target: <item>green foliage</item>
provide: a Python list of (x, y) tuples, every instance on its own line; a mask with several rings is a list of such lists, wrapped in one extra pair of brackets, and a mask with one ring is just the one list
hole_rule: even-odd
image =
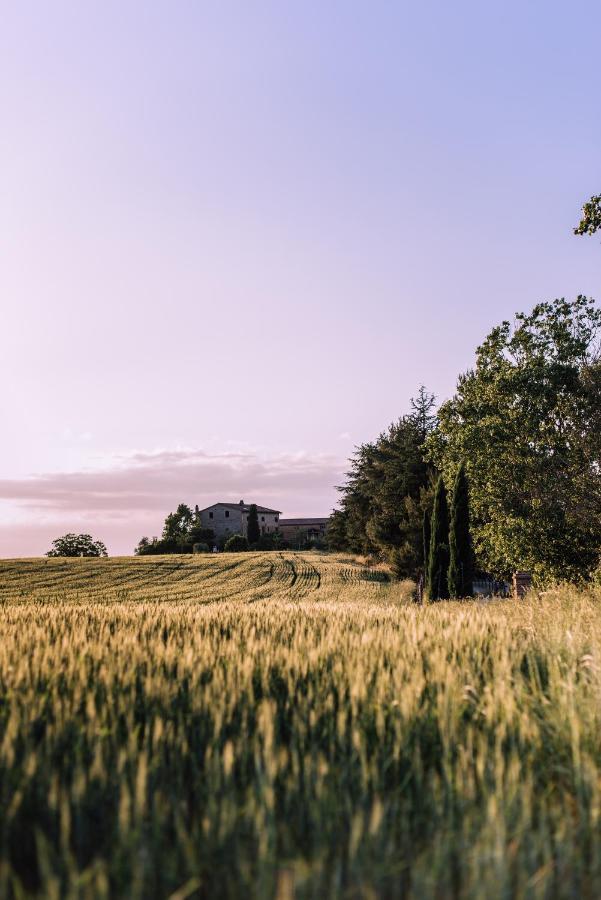
[(166, 518), (161, 539), (154, 537), (151, 542), (147, 537), (143, 537), (134, 551), (136, 555), (157, 555), (179, 553), (192, 553), (195, 544), (207, 544), (212, 547), (215, 541), (214, 530), (202, 526), (201, 515), (197, 505), (193, 514), (189, 506), (181, 503), (174, 513), (170, 513)]
[(582, 209), (582, 217), (580, 223), (574, 230), (575, 235), (582, 235), (587, 234), (592, 235), (601, 229), (601, 194), (592, 197), (589, 201), (585, 203)]
[(458, 469), (453, 488), (450, 511), (449, 545), (450, 557), (448, 576), (449, 593), (451, 597), (464, 598), (472, 596), (473, 592), (473, 553), (471, 541), (469, 518), (469, 491), (465, 467), (463, 462)]
[(422, 520), (424, 508), (431, 503), (432, 486), (431, 482), (432, 468), (424, 459), (424, 443), (435, 423), (433, 396), (421, 387), (417, 398), (411, 400), (412, 411), (382, 433), (376, 441), (359, 446), (351, 462), (346, 484), (342, 489), (341, 510), (334, 514), (328, 529), (327, 545), (334, 549), (371, 554), (377, 553), (388, 559), (394, 558), (395, 566), (402, 576), (413, 576), (423, 563), (422, 540)]
[(52, 541), (52, 549), (45, 554), (49, 557), (105, 557), (108, 555), (104, 543), (98, 540), (94, 540), (90, 534), (77, 534), (69, 533)]
[(450, 484), (462, 460), (465, 464), (470, 486), (471, 529), (479, 566), (503, 578), (516, 569), (530, 570), (539, 581), (583, 578), (597, 566), (601, 544), (601, 368), (596, 356), (596, 343), (601, 325), (601, 313), (588, 298), (580, 296), (573, 302), (562, 300), (538, 304), (530, 314), (518, 314), (513, 328), (508, 321), (493, 329), (477, 352), (476, 367), (459, 378), (456, 395), (439, 409), (439, 428), (428, 438), (428, 455)]
[(197, 542), (192, 545), (192, 552), (196, 554), (199, 553), (206, 553), (210, 552), (210, 548), (208, 544), (203, 542)]
[(424, 576), (426, 579), (429, 568), (431, 533), (431, 510), (429, 507), (425, 507), (423, 512), (422, 523), (423, 558), (423, 570)]
[(437, 482), (434, 496), (431, 521), (431, 531), (429, 560), (426, 586), (429, 600), (441, 600), (449, 597), (448, 579), (449, 559), (449, 516), (447, 495), (443, 479), (441, 475)]
[(249, 550), (249, 542), (245, 536), (238, 534), (234, 534), (226, 540), (224, 547), (225, 552), (241, 552)]
[(251, 504), (248, 515), (247, 530), (248, 543), (252, 546), (258, 544), (261, 537), (261, 533), (259, 523), (258, 512), (256, 504)]
[(349, 545), (349, 541), (346, 528), (347, 514), (342, 510), (335, 509), (331, 513), (326, 534), (326, 541), (328, 550), (335, 552), (344, 551)]

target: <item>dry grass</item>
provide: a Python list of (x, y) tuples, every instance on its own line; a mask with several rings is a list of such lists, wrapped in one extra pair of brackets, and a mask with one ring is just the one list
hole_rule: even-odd
[(399, 586), (343, 557), (286, 553), (85, 561), (4, 561), (0, 569), (0, 896), (189, 897), (594, 897), (601, 896), (601, 595), (566, 589), (522, 602), (446, 603), (418, 609)]

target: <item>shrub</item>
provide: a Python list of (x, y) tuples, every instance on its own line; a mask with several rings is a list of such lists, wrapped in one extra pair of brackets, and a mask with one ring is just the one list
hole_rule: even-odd
[(108, 555), (105, 545), (100, 540), (95, 540), (88, 534), (77, 534), (70, 533), (56, 539), (52, 543), (52, 549), (45, 554), (49, 557), (105, 557)]
[(203, 542), (198, 542), (193, 545), (192, 550), (194, 554), (201, 553), (206, 553), (210, 552), (210, 548), (208, 544)]
[(224, 546), (224, 552), (238, 552), (247, 551), (249, 548), (248, 540), (243, 535), (235, 534), (230, 537), (226, 542)]

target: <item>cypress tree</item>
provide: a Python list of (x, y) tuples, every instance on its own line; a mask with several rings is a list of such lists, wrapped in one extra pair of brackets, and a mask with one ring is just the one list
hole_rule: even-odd
[(449, 522), (447, 496), (444, 481), (440, 475), (435, 490), (431, 522), (430, 551), (428, 565), (427, 589), (430, 600), (446, 599), (449, 597), (448, 584), (449, 552)]
[(258, 512), (256, 504), (251, 504), (248, 515), (247, 530), (247, 537), (249, 545), (253, 545), (258, 543), (260, 539), (260, 530), (258, 516)]
[(431, 512), (427, 507), (424, 511), (423, 518), (422, 532), (423, 536), (423, 566), (424, 578), (427, 579), (428, 575), (429, 561), (431, 534)]
[(449, 538), (449, 548), (450, 558), (448, 576), (449, 593), (451, 597), (468, 597), (473, 595), (473, 558), (469, 524), (469, 500), (468, 483), (464, 465), (462, 462), (456, 475), (451, 502)]

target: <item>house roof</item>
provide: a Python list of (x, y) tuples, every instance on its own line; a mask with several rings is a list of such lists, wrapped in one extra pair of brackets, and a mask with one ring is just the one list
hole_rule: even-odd
[[(246, 513), (248, 512), (252, 504), (240, 503), (217, 502), (199, 511), (202, 512), (219, 507), (241, 510)], [(257, 505), (257, 513), (263, 513), (279, 515), (281, 511)]]

